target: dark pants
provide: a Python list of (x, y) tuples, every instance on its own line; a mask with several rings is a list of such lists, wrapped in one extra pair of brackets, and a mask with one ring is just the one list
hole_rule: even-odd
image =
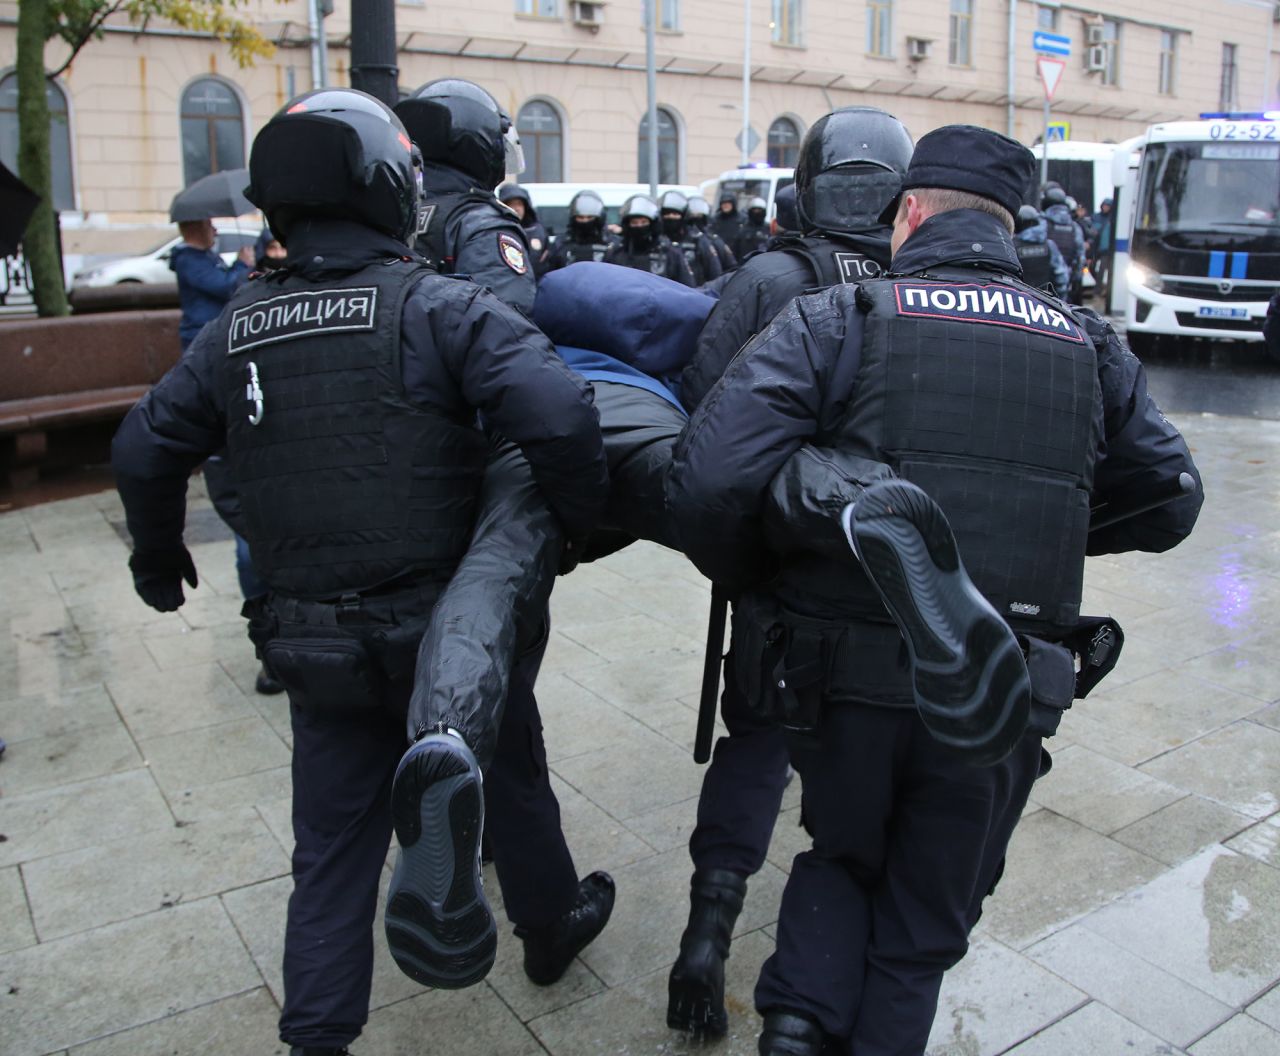
[(789, 1009), (812, 1015), (830, 1036), (849, 1040), (849, 1050), (857, 1056), (917, 1056), (925, 1050), (944, 972), (964, 956), (983, 901), (999, 877), (1008, 843), (1040, 768), (1040, 737), (1026, 735), (1007, 759), (991, 767), (973, 767), (957, 760), (930, 737), (915, 711), (836, 703), (825, 708), (818, 740), (791, 740), (792, 761), (803, 781), (803, 814), (814, 848), (796, 856), (780, 909), (776, 951), (763, 966), (754, 997), (758, 1010)]
[[(322, 716), (292, 707), (293, 763), (294, 890), (289, 903), (284, 956), (285, 999), (280, 1021), (280, 1038), (288, 1044), (341, 1047), (356, 1039), (368, 1018), (378, 886), (391, 835), (390, 791), (396, 765), (406, 748), (404, 700), (382, 712), (348, 717)], [(541, 655), (527, 656), (513, 673), (494, 762), (485, 777), (486, 824), (495, 837), (495, 864), (510, 921), (535, 928), (553, 921), (574, 902), (578, 878), (560, 827), (559, 807), (549, 783), (541, 722), (531, 682)]]
[(704, 778), (698, 805), (697, 824), (690, 840), (690, 854), (696, 870), (728, 869), (747, 877), (757, 872), (764, 862), (786, 784), (787, 746), (780, 727), (753, 714), (737, 684), (731, 659), (724, 664), (725, 686), (721, 701), (721, 715), (730, 736), (719, 738)]

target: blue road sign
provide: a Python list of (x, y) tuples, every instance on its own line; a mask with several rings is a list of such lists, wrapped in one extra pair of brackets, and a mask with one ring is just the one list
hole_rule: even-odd
[(1058, 56), (1069, 57), (1071, 53), (1071, 38), (1068, 36), (1037, 31), (1033, 35), (1033, 49), (1038, 52)]
[(1070, 122), (1050, 122), (1047, 128), (1047, 142), (1064, 142), (1069, 139), (1070, 131)]

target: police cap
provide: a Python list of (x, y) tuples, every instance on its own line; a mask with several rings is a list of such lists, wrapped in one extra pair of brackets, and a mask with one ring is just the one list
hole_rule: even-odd
[(1012, 217), (1022, 204), (1034, 174), (1035, 159), (1030, 150), (1013, 139), (988, 129), (970, 125), (949, 125), (933, 130), (918, 141), (903, 183), (903, 191), (919, 188), (938, 188), (962, 191), (992, 200), (1006, 209)]

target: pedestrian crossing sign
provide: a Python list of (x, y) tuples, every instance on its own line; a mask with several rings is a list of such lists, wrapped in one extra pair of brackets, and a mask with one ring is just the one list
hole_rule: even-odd
[(1064, 142), (1069, 140), (1070, 136), (1070, 122), (1064, 121), (1057, 121), (1048, 123), (1047, 130), (1047, 142), (1061, 141)]

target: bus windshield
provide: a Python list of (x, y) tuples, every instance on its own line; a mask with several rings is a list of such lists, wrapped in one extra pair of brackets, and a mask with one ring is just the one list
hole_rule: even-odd
[(1168, 142), (1148, 145), (1143, 163), (1137, 227), (1158, 235), (1179, 232), (1210, 232), (1227, 228), (1236, 232), (1275, 231), (1280, 213), (1280, 143)]

